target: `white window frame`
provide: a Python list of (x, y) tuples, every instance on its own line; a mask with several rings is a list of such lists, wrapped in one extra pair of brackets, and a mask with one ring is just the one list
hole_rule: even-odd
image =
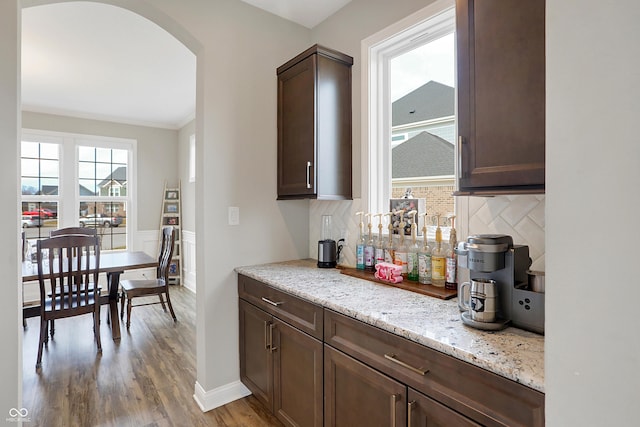
[[(427, 40), (436, 39), (455, 30), (455, 0), (439, 0), (362, 41), (361, 45), (362, 65), (362, 82), (361, 99), (363, 107), (361, 116), (362, 130), (361, 161), (362, 207), (370, 212), (387, 212), (391, 186), (391, 113), (390, 90), (388, 78), (390, 60), (395, 57), (425, 43)], [(458, 211), (458, 202), (454, 210)]]
[[(22, 191), (20, 189), (20, 205), (24, 202), (31, 203), (52, 202), (56, 202), (58, 207), (58, 221), (60, 221), (59, 217), (62, 198), (61, 189), (61, 185), (63, 169), (63, 161), (62, 157), (63, 153), (63, 138), (51, 135), (38, 135), (31, 133), (23, 133), (21, 136), (21, 142), (46, 143), (59, 145), (58, 154), (58, 195), (22, 195)], [(19, 179), (20, 187), (22, 184), (21, 179), (22, 175), (22, 171), (20, 167)], [(22, 151), (20, 154), (20, 158), (22, 158)]]
[[(80, 200), (104, 202), (111, 200), (125, 202), (127, 207), (127, 219), (126, 224), (127, 246), (128, 250), (132, 250), (134, 241), (133, 236), (137, 231), (137, 205), (136, 201), (137, 189), (137, 174), (136, 170), (137, 160), (137, 140), (130, 139), (110, 137), (28, 129), (22, 129), (22, 141), (55, 142), (60, 144), (59, 167), (60, 167), (58, 203), (58, 227), (76, 227), (79, 222), (79, 212), (78, 208)], [(128, 154), (127, 165), (127, 197), (92, 197), (80, 196), (77, 185), (78, 181), (78, 149), (79, 145), (97, 147), (127, 150)], [(75, 185), (68, 185), (69, 182), (75, 182)]]

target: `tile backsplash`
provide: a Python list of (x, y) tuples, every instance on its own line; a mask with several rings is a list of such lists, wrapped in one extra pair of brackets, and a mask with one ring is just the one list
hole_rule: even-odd
[[(462, 229), (458, 229), (458, 239), (463, 240), (470, 234), (498, 233), (512, 235), (515, 244), (528, 244), (532, 263), (531, 270), (545, 271), (545, 195), (510, 195), (491, 197), (458, 197), (458, 212), (460, 224), (468, 223), (468, 232)], [(322, 201), (312, 200), (310, 204), (310, 257), (317, 258), (317, 243), (320, 237), (321, 216), (327, 214), (332, 215), (333, 232), (335, 241), (345, 237), (347, 244), (341, 252), (340, 265), (355, 266), (355, 245), (358, 234), (358, 220), (354, 213), (363, 210), (361, 198), (350, 201)]]

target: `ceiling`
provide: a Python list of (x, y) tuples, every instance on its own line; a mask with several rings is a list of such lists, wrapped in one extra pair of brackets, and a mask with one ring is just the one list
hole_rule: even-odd
[[(173, 129), (178, 129), (195, 117), (196, 56), (163, 29), (145, 18), (121, 8), (94, 2), (64, 2), (54, 4), (24, 8), (22, 18), (22, 106), (23, 110)], [(240, 0), (309, 28), (313, 27), (347, 4), (351, 0)]]

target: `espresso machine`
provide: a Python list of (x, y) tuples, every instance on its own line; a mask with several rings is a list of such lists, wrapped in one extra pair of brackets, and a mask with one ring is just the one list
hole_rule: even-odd
[[(529, 269), (531, 262), (529, 255), (529, 247), (525, 245), (514, 245), (511, 236), (498, 234), (480, 234), (469, 236), (465, 242), (461, 242), (456, 250), (460, 267), (469, 269), (470, 279), (480, 278), (494, 280), (498, 286), (498, 298), (497, 319), (494, 325), (485, 325), (478, 323), (469, 325), (482, 329), (495, 330), (508, 324), (537, 333), (544, 334), (544, 293), (529, 290)], [(459, 294), (459, 298), (465, 297)]]

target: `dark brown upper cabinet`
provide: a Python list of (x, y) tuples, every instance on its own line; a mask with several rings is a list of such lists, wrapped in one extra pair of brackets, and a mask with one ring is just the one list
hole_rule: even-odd
[(352, 57), (316, 44), (277, 69), (278, 85), (278, 151), (277, 182), (278, 200), (308, 198), (327, 200), (352, 199), (352, 159), (351, 136), (352, 130), (351, 75)]
[(458, 92), (459, 194), (495, 194), (544, 193), (545, 183), (545, 0), (512, 1), (508, 0), (456, 0), (456, 21)]

